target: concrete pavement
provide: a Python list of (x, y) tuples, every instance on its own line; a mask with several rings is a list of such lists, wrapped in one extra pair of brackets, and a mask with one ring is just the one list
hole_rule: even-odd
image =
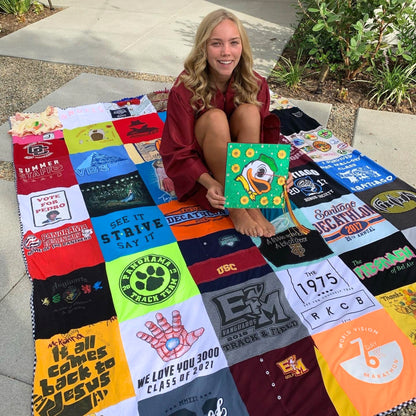
[(112, 2), (108, 0), (58, 0), (54, 5), (68, 8), (60, 12), (0, 39), (0, 54), (55, 62), (95, 66), (164, 75), (176, 75), (183, 69), (183, 61), (190, 50), (197, 27), (204, 16), (219, 7), (225, 7), (233, 11), (243, 22), (249, 35), (255, 58), (256, 69), (264, 75), (269, 75), (271, 69), (293, 31), (292, 25), (295, 21), (294, 0), (279, 0), (278, 4), (273, 0), (232, 0), (228, 1), (178, 0), (160, 0), (156, 2), (152, 0), (128, 0), (121, 2)]
[(412, 115), (382, 111), (378, 111), (359, 108), (357, 115), (354, 133), (353, 146), (393, 173), (412, 186), (416, 188), (416, 171), (415, 167), (416, 153), (416, 116)]
[[(177, 75), (182, 68), (183, 61), (190, 49), (196, 28), (204, 15), (219, 7), (227, 7), (236, 13), (245, 23), (252, 43), (256, 69), (267, 77), (293, 31), (291, 26), (295, 21), (295, 0), (247, 0), (213, 1), (191, 0), (160, 0), (156, 2), (149, 0), (114, 2), (107, 0), (53, 0), (54, 6), (66, 6), (65, 10), (10, 35), (0, 39), (0, 54), (64, 63), (96, 66), (163, 75)], [(20, 230), (15, 188), (12, 181), (0, 180), (0, 208), (3, 220), (0, 229), (0, 262), (2, 273), (2, 284), (0, 288), (0, 357), (0, 414), (18, 416), (30, 414), (30, 401), (33, 372), (33, 344), (30, 308), (31, 284), (26, 274), (20, 247)], [(381, 112), (368, 113), (360, 110), (357, 120), (354, 143), (362, 151), (396, 173), (401, 169), (399, 176), (411, 183), (413, 170), (414, 150), (399, 144), (415, 143), (415, 119), (403, 116), (391, 121)], [(166, 84), (83, 74), (23, 111), (41, 111), (48, 105), (66, 107), (117, 99), (126, 96), (133, 96), (170, 86)], [(305, 102), (295, 102), (307, 113), (325, 125), (331, 110), (331, 105)], [(0, 127), (0, 160), (12, 161), (11, 140), (7, 133), (8, 123)], [(395, 153), (388, 150), (389, 143), (380, 140), (389, 137), (408, 162), (393, 163), (391, 169), (387, 163)], [(398, 138), (396, 134), (398, 124), (403, 130)], [(375, 154), (376, 142), (380, 152)], [(381, 134), (375, 127), (382, 128)]]

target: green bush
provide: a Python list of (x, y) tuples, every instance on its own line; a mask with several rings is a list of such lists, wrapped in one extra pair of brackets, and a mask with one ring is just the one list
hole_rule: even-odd
[(34, 0), (32, 4), (33, 4), (33, 10), (35, 14), (37, 14), (41, 13), (44, 9), (44, 5), (38, 1)]
[(400, 46), (403, 52), (402, 54), (404, 59), (413, 63), (416, 63), (416, 3), (406, 11), (403, 15), (398, 23), (397, 32), (397, 36), (400, 42)]
[[(347, 79), (355, 79), (357, 75), (370, 68), (383, 58), (383, 51), (396, 47), (385, 41), (385, 36), (393, 33), (403, 21), (404, 16), (411, 14), (413, 0), (298, 0), (299, 13), (304, 16), (300, 24), (302, 26), (299, 32), (306, 36), (298, 36), (297, 40), (300, 47), (313, 57), (316, 63), (320, 65), (327, 64), (333, 70), (341, 71)], [(404, 45), (402, 40), (399, 51), (405, 52), (408, 45)]]
[(301, 63), (303, 51), (300, 49), (298, 49), (296, 59), (294, 64), (291, 59), (281, 56), (278, 61), (275, 68), (272, 70), (271, 75), (276, 82), (283, 84), (287, 87), (295, 89), (299, 87), (302, 81), (303, 76), (306, 69), (306, 64), (304, 65)]
[(404, 66), (396, 63), (391, 70), (387, 64), (382, 68), (373, 70), (372, 77), (373, 88), (370, 92), (370, 101), (376, 101), (377, 104), (380, 104), (379, 109), (387, 105), (387, 104), (391, 104), (397, 108), (403, 100), (407, 100), (412, 107), (411, 92), (416, 85), (415, 73), (416, 67), (416, 63), (405, 65)]
[(319, 67), (324, 64), (331, 65), (331, 70), (335, 72), (342, 61), (342, 57), (338, 45), (338, 41), (324, 31), (318, 32), (313, 32), (312, 29), (315, 23), (308, 16), (298, 13), (300, 16), (300, 21), (291, 41), (293, 42), (293, 47), (296, 49), (302, 49), (309, 57), (309, 65), (313, 67)]
[(19, 16), (20, 16), (27, 12), (32, 4), (32, 0), (0, 0), (0, 10), (4, 11), (5, 13), (12, 14)]

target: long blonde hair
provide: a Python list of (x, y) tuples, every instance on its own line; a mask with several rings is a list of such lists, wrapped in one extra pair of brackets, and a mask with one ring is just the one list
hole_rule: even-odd
[(257, 94), (260, 88), (258, 79), (253, 71), (253, 59), (249, 40), (246, 32), (240, 20), (232, 13), (224, 9), (219, 9), (212, 12), (205, 17), (200, 24), (197, 31), (193, 47), (184, 64), (185, 73), (181, 77), (179, 82), (183, 82), (186, 88), (193, 92), (193, 96), (191, 100), (191, 105), (195, 111), (199, 111), (212, 108), (211, 102), (216, 93), (215, 89), (211, 84), (209, 78), (209, 66), (207, 60), (207, 42), (216, 26), (226, 19), (230, 20), (236, 24), (240, 35), (242, 46), (242, 52), (240, 60), (237, 66), (234, 70), (234, 76), (232, 87), (235, 92), (234, 102), (236, 106), (242, 103), (247, 103), (261, 105), (257, 100)]

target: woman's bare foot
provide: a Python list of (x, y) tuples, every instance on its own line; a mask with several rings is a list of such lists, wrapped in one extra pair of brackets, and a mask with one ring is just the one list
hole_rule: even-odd
[(275, 235), (276, 233), (274, 226), (266, 219), (260, 210), (261, 209), (248, 209), (245, 211), (247, 211), (249, 215), (263, 230), (263, 236), (266, 237), (271, 237)]
[(236, 230), (242, 234), (247, 235), (253, 237), (262, 237), (264, 234), (264, 228), (259, 224), (249, 215), (248, 210), (244, 209), (229, 209), (229, 214), (232, 221)]

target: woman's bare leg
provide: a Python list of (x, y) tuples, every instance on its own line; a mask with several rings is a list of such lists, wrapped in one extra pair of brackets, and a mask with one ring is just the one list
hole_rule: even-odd
[[(232, 136), (240, 143), (260, 143), (260, 133), (261, 135), (260, 127), (261, 119), (259, 110), (257, 106), (250, 104), (241, 104), (234, 112), (230, 121), (230, 128)], [(260, 209), (247, 209), (247, 211), (250, 216), (263, 230), (262, 236), (269, 237), (275, 235), (275, 228), (263, 215)]]
[[(205, 160), (215, 179), (224, 187), (226, 166), (227, 146), (231, 140), (228, 120), (225, 113), (221, 110), (215, 109), (211, 109), (204, 113), (197, 121), (195, 125), (195, 134), (198, 142), (203, 151)], [(251, 236), (264, 236), (264, 229), (258, 222), (254, 220), (247, 210), (243, 209), (229, 209), (230, 216), (237, 231), (243, 234)]]

